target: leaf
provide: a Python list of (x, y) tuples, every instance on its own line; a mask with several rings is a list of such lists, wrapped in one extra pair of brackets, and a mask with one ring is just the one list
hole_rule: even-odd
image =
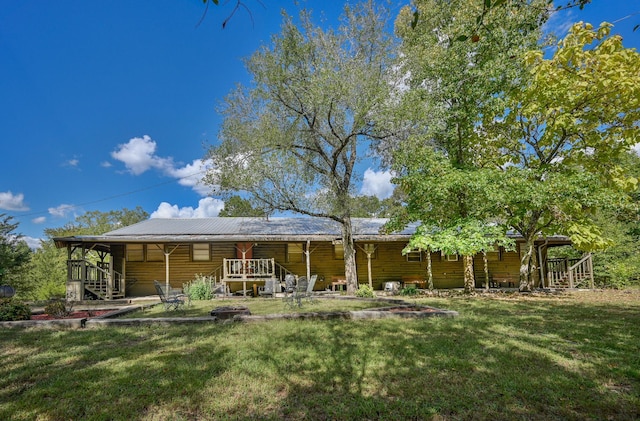
[(461, 35), (454, 39), (457, 41), (466, 41), (469, 37), (465, 35)]
[(491, 7), (491, 0), (485, 0), (484, 3), (486, 9), (490, 9)]

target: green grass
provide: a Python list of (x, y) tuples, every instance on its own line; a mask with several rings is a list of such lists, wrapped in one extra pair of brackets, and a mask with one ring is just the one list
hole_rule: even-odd
[(342, 419), (533, 420), (636, 419), (640, 418), (640, 293), (587, 292), (558, 297), (433, 298), (414, 301), (461, 312), (458, 318), (443, 318), (319, 321), (287, 320), (257, 323), (108, 328), (92, 330), (3, 330), (0, 340), (0, 419), (93, 419), (142, 420), (259, 419), (263, 420)]
[(158, 305), (121, 316), (121, 318), (146, 318), (169, 317), (203, 317), (210, 316), (210, 311), (216, 307), (228, 306), (232, 307), (243, 306), (248, 307), (252, 315), (260, 315), (284, 313), (327, 312), (360, 310), (370, 308), (388, 306), (389, 304), (379, 302), (362, 300), (316, 299), (311, 303), (304, 299), (301, 307), (289, 305), (279, 298), (257, 299), (251, 298), (241, 299), (217, 299), (205, 301), (192, 301), (190, 306), (185, 306), (176, 311), (172, 310), (165, 311), (164, 306)]

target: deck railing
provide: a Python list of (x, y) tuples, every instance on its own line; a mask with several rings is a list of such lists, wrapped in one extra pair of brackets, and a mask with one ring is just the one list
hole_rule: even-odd
[(111, 272), (108, 262), (101, 262), (98, 266), (86, 260), (68, 260), (68, 281), (80, 281), (84, 288), (103, 299), (109, 299), (116, 297), (124, 296), (125, 284), (124, 277), (118, 271), (113, 271), (113, 280), (111, 280)]
[(593, 289), (593, 267), (591, 254), (587, 254), (581, 258), (562, 258), (548, 259), (547, 264), (547, 277), (549, 286), (563, 288), (577, 288), (586, 284)]
[(223, 259), (223, 279), (242, 279), (265, 278), (271, 278), (275, 277), (276, 270), (275, 272), (276, 265), (274, 259)]

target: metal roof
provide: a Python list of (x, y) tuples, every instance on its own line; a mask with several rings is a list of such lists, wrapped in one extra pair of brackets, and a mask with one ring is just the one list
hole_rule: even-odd
[[(166, 242), (237, 241), (269, 240), (273, 241), (308, 240), (321, 240), (325, 241), (342, 238), (341, 224), (331, 219), (303, 217), (294, 218), (278, 217), (267, 218), (249, 217), (214, 217), (189, 219), (171, 218), (153, 218), (97, 236), (83, 236), (60, 238), (55, 240), (62, 242), (103, 242), (107, 243), (122, 242), (145, 242), (149, 241)], [(353, 237), (358, 240), (381, 241), (391, 241), (407, 239), (414, 233), (417, 224), (412, 224), (400, 232), (392, 234), (381, 234), (380, 230), (388, 220), (380, 218), (352, 218)]]
[[(336, 221), (325, 218), (297, 217), (274, 217), (270, 218), (246, 217), (214, 217), (189, 219), (173, 218), (153, 218), (100, 235), (64, 237), (54, 239), (59, 247), (69, 244), (87, 243), (102, 244), (106, 247), (110, 243), (153, 243), (183, 243), (229, 241), (239, 242), (246, 241), (329, 241), (342, 239), (341, 225)], [(407, 241), (414, 232), (419, 223), (411, 224), (401, 231), (391, 234), (384, 234), (380, 231), (388, 219), (380, 218), (352, 218), (353, 238), (358, 241)], [(557, 243), (570, 244), (570, 240), (563, 236), (548, 236), (545, 240)], [(521, 238), (516, 233), (508, 233), (512, 238)]]

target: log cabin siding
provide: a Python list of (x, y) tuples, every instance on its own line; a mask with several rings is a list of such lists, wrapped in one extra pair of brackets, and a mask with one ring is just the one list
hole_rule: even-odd
[[(356, 262), (359, 283), (368, 283), (367, 259), (366, 253), (358, 247), (367, 244), (375, 244), (377, 248), (375, 255), (371, 262), (373, 288), (379, 290), (384, 288), (384, 283), (390, 281), (427, 280), (427, 259), (423, 252), (421, 262), (408, 262), (402, 251), (406, 244), (405, 242), (356, 243)], [(179, 288), (198, 274), (207, 275), (212, 274), (223, 265), (223, 258), (236, 258), (236, 243), (221, 243), (211, 243), (211, 261), (192, 261), (190, 244), (167, 244), (167, 250), (175, 250), (170, 254), (169, 269), (170, 284), (175, 288)], [(165, 282), (165, 262), (124, 262), (124, 247), (114, 249), (115, 269), (125, 267), (126, 277), (137, 280), (127, 291), (130, 296), (155, 295), (154, 280)], [(315, 290), (325, 289), (331, 285), (332, 279), (344, 277), (344, 260), (335, 259), (333, 245), (329, 242), (310, 242), (310, 273), (319, 275)], [(431, 257), (434, 288), (463, 288), (463, 270), (462, 259), (455, 261), (448, 261), (438, 252), (433, 252)], [(256, 244), (253, 248), (253, 257), (257, 259), (264, 258), (272, 258), (285, 269), (299, 276), (306, 275), (306, 259), (304, 255), (299, 262), (287, 262), (287, 242), (274, 242)], [(517, 274), (519, 269), (519, 254), (515, 252), (507, 252), (501, 251), (499, 259), (492, 259), (488, 261), (489, 273), (507, 272)], [(474, 257), (474, 265), (478, 286), (484, 282), (482, 254)], [(230, 285), (232, 291), (240, 289), (241, 283), (235, 282)], [(261, 286), (263, 282), (250, 280), (248, 284), (256, 283)]]

